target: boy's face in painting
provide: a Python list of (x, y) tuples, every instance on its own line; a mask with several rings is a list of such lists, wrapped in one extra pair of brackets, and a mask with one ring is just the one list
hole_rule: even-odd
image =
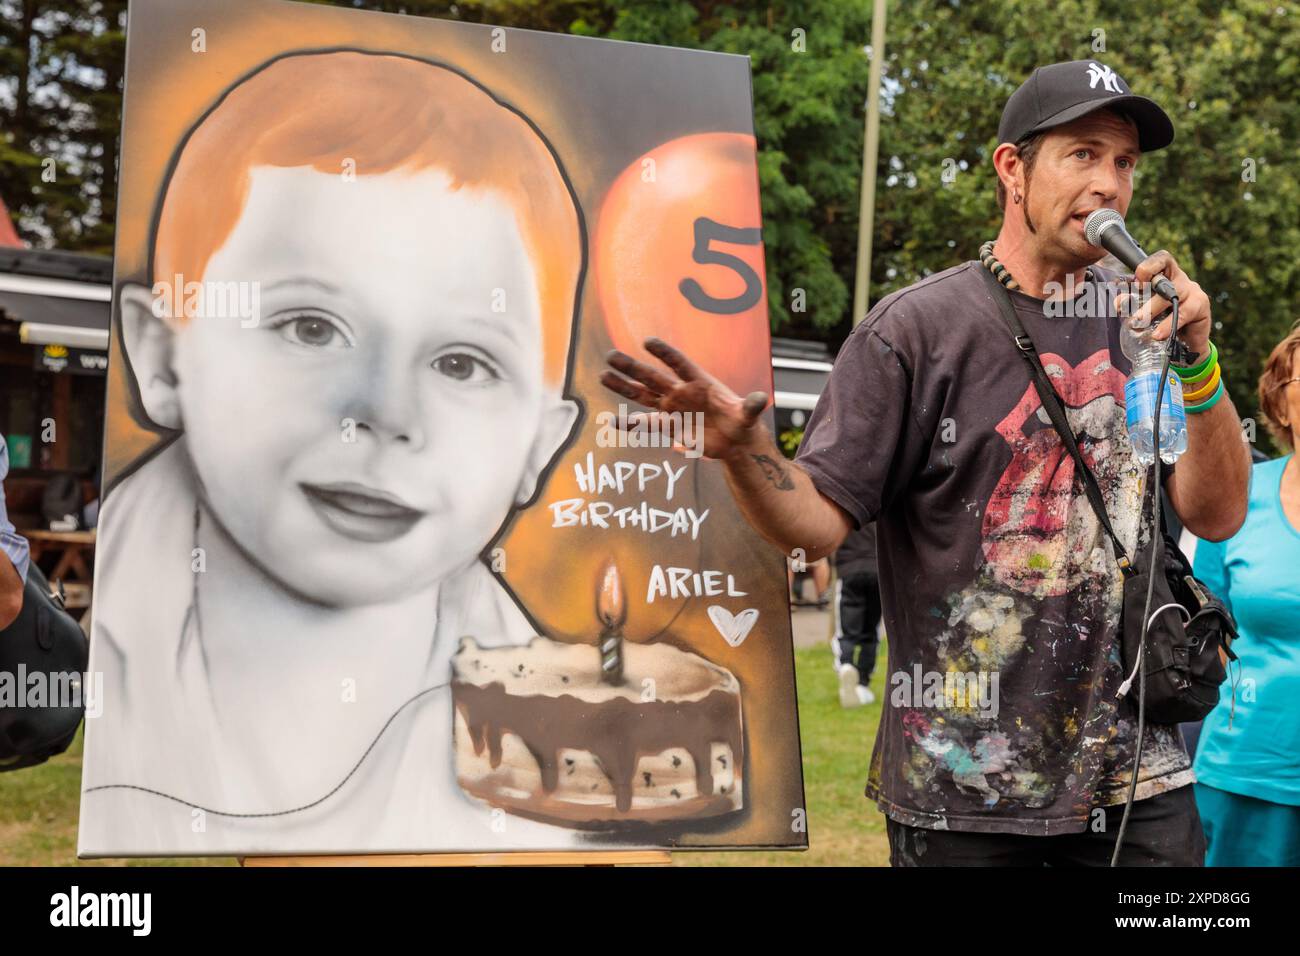
[[(534, 269), (510, 205), (492, 191), (449, 190), (446, 175), (435, 169), (346, 178), (305, 168), (257, 168), (241, 218), (225, 244), (209, 259), (204, 283), (258, 283), (261, 310), (255, 328), (238, 317), (193, 317), (179, 324), (137, 317), (149, 332), (125, 335), (146, 409), (159, 423), (181, 428), (212, 512), (247, 553), (291, 590), (328, 605), (355, 606), (408, 596), (466, 565), (482, 550), (513, 505), (532, 496), (538, 476), (570, 431), (578, 407), (542, 381), (542, 319)], [(164, 384), (145, 387), (161, 366)]]

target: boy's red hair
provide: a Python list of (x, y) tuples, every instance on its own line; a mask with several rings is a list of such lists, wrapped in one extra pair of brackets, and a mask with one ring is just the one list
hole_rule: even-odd
[(542, 319), (544, 381), (559, 388), (564, 382), (578, 288), (584, 264), (584, 244), (576, 201), (552, 151), (525, 118), (455, 71), (421, 60), (396, 55), (338, 51), (290, 55), (273, 61), (230, 89), (185, 140), (165, 188), (155, 234), (152, 268), (154, 281), (170, 281), (178, 273), (188, 281), (201, 281), (209, 259), (227, 240), (243, 211), (250, 188), (250, 170), (260, 166), (305, 167), (342, 175), (346, 159), (354, 160), (357, 176), (436, 168), (450, 175), (453, 190), (465, 186), (488, 189), (504, 198), (515, 212), (524, 242), (536, 270)]

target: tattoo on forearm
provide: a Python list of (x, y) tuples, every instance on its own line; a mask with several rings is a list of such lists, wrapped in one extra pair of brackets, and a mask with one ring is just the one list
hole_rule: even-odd
[(759, 465), (765, 478), (779, 490), (793, 490), (795, 486), (786, 468), (766, 454), (751, 454), (750, 457)]

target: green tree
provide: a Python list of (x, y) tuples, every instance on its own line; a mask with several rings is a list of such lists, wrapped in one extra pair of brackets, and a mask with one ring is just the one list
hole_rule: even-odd
[(43, 52), (43, 69), (62, 92), (56, 111), (59, 135), (50, 145), (77, 184), (84, 211), (80, 218), (55, 226), (59, 244), (110, 255), (112, 251), (116, 209), (121, 112), (125, 59), (126, 0), (51, 0), (46, 5), (51, 31)]
[(35, 244), (111, 254), (115, 212), (118, 144), (124, 58), (125, 0), (0, 0), (0, 195), (5, 198), (20, 234)]

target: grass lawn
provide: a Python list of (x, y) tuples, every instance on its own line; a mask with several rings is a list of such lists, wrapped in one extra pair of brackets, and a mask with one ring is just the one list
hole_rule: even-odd
[(840, 707), (837, 682), (828, 645), (795, 651), (805, 794), (808, 807), (809, 850), (803, 851), (682, 852), (674, 855), (674, 865), (736, 865), (740, 866), (815, 865), (831, 866), (846, 865), (887, 866), (889, 855), (884, 816), (862, 793), (885, 692), (886, 649), (882, 641), (872, 687), (878, 701), (867, 707), (847, 710)]
[[(862, 795), (871, 748), (883, 698), (884, 668), (879, 665), (872, 684), (879, 701), (870, 707), (841, 710), (828, 647), (795, 651), (810, 844), (808, 852), (692, 852), (675, 854), (676, 865), (887, 865), (888, 855), (883, 816)], [(0, 866), (77, 865), (75, 854), (82, 746), (80, 733), (69, 751), (41, 766), (0, 775)], [(230, 858), (113, 861), (87, 861), (87, 865), (156, 864), (232, 865)]]

